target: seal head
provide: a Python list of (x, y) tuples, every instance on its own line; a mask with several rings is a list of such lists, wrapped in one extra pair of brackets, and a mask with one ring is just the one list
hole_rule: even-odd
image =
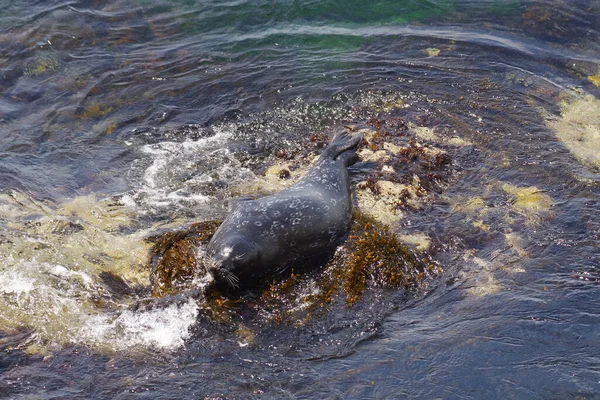
[(260, 257), (260, 252), (256, 244), (244, 239), (242, 236), (232, 235), (223, 240), (218, 251), (205, 259), (206, 266), (208, 270), (217, 282), (226, 283), (229, 287), (238, 288), (240, 285), (240, 277), (246, 277), (250, 275), (254, 267), (259, 265)]

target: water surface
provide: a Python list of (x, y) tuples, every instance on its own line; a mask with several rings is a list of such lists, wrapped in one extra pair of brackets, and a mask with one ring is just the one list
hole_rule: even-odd
[[(7, 398), (452, 398), (600, 398), (600, 285), (600, 99), (600, 3), (596, 1), (477, 1), (180, 1), (135, 0), (93, 1), (0, 1), (0, 367), (0, 393)], [(395, 167), (412, 183), (419, 173), (424, 195), (389, 212), (392, 232), (427, 248), (424, 252), (443, 271), (412, 292), (372, 286), (358, 303), (349, 308), (341, 300), (310, 320), (277, 323), (259, 300), (238, 304), (223, 317), (191, 297), (156, 309), (132, 311), (128, 306), (149, 297), (148, 236), (225, 216), (228, 200), (240, 193), (242, 185), (265, 189), (268, 168), (282, 160), (306, 164), (319, 149), (312, 137), (328, 137), (344, 126), (368, 129), (448, 155), (451, 165), (425, 186), (426, 173), (410, 164)], [(354, 170), (353, 183), (359, 183), (377, 171), (366, 161)]]

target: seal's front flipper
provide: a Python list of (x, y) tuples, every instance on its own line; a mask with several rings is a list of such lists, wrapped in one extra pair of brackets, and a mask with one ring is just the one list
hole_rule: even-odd
[(140, 313), (147, 312), (159, 309), (164, 309), (174, 304), (180, 306), (193, 299), (197, 301), (202, 301), (205, 299), (203, 290), (198, 288), (190, 289), (174, 294), (159, 298), (153, 297), (141, 299), (132, 304), (127, 308), (134, 313)]

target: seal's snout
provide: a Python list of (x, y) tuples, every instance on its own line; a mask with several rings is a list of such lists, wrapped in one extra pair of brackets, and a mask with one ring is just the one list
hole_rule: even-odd
[[(211, 260), (206, 266), (207, 270), (213, 277), (217, 283), (224, 284), (231, 288), (238, 288), (241, 281), (245, 281), (252, 277), (252, 270), (259, 265), (259, 249), (257, 245), (247, 238), (243, 237), (236, 233), (226, 236), (222, 241), (210, 241), (207, 251), (210, 256)], [(213, 238), (217, 237), (218, 231)]]
[(227, 268), (223, 261), (222, 261), (212, 259), (206, 262), (206, 267), (208, 272), (214, 279), (216, 283), (220, 284), (224, 284), (231, 287), (235, 289), (239, 287), (239, 279), (231, 270)]
[(203, 264), (206, 269), (207, 272), (216, 280), (218, 280), (219, 271), (221, 267), (221, 263), (212, 257), (206, 256), (202, 261)]

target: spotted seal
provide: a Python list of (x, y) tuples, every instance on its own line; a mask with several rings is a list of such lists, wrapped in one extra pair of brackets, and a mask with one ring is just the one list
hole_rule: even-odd
[(258, 199), (242, 199), (237, 202), (207, 245), (205, 257), (205, 264), (217, 283), (230, 288), (243, 288), (256, 286), (265, 277), (280, 274), (291, 268), (305, 268), (324, 261), (331, 256), (335, 248), (348, 233), (352, 219), (352, 204), (347, 167), (359, 160), (356, 151), (363, 139), (363, 134), (351, 135), (343, 131), (336, 135), (304, 177), (294, 185), (278, 193)]

